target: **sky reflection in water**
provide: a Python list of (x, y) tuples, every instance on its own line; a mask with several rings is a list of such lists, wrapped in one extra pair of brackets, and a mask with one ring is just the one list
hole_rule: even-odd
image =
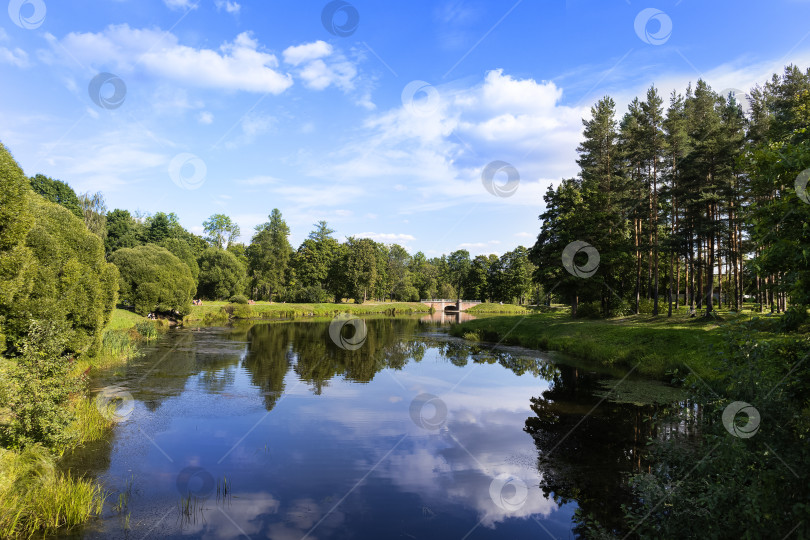
[[(368, 320), (368, 341), (355, 352), (341, 350), (328, 339), (327, 322), (303, 321), (230, 329), (202, 329), (174, 331), (145, 357), (99, 383), (126, 386), (137, 401), (132, 415), (117, 427), (111, 446), (91, 449), (75, 457), (74, 469), (99, 474), (116, 496), (131, 476), (134, 485), (127, 509), (131, 537), (270, 538), (496, 538), (571, 536), (574, 502), (560, 505), (542, 492), (536, 441), (524, 430), (534, 413), (531, 400), (549, 389), (549, 380), (559, 376), (557, 368), (539, 357), (491, 352), (442, 338), (419, 336), (436, 328), (413, 319)], [(124, 535), (123, 518), (110, 511), (102, 522), (84, 532), (86, 538)], [(183, 512), (177, 507), (182, 495), (197, 496), (198, 512)], [(214, 485), (226, 478), (232, 490), (226, 500), (218, 500)], [(412, 407), (415, 397), (425, 394), (436, 396), (419, 407)], [(516, 373), (500, 363), (519, 366)]]

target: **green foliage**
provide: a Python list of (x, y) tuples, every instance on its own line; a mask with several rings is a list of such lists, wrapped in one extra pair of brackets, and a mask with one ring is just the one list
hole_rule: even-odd
[(195, 281), (199, 278), (199, 265), (196, 259), (196, 257), (190, 245), (184, 240), (172, 237), (164, 239), (159, 245), (168, 250), (188, 266)]
[(53, 535), (60, 529), (68, 529), (84, 524), (89, 517), (101, 514), (106, 496), (102, 489), (92, 481), (81, 478), (75, 478), (58, 470), (53, 455), (38, 446), (32, 446), (19, 453), (0, 449), (0, 535), (4, 538), (27, 538), (38, 534)]
[(230, 298), (229, 302), (236, 304), (248, 304), (249, 302), (248, 298), (244, 295), (238, 294), (239, 295), (235, 295)]
[(233, 243), (235, 239), (239, 237), (240, 233), (239, 226), (227, 216), (223, 214), (214, 214), (207, 220), (203, 222), (203, 228), (208, 237), (207, 239), (211, 246), (221, 249), (225, 249)]
[(116, 251), (110, 259), (119, 269), (120, 294), (122, 302), (132, 305), (138, 314), (145, 315), (151, 312), (170, 312), (175, 311), (182, 315), (189, 312), (192, 298), (196, 288), (195, 282), (187, 265), (166, 249), (152, 244), (131, 248), (126, 248)]
[(577, 309), (575, 316), (578, 318), (591, 319), (597, 319), (601, 317), (602, 313), (601, 306), (600, 302), (595, 301), (593, 302), (587, 302), (578, 304)]
[(106, 224), (107, 233), (104, 239), (106, 252), (108, 256), (117, 250), (123, 248), (131, 248), (141, 244), (141, 227), (127, 210), (116, 209), (107, 214)]
[(78, 197), (74, 190), (67, 184), (59, 180), (52, 179), (42, 174), (38, 174), (30, 179), (30, 184), (34, 192), (42, 196), (46, 199), (67, 208), (70, 212), (80, 219), (84, 219), (84, 214)]
[(245, 287), (246, 275), (245, 267), (239, 262), (235, 255), (227, 251), (211, 247), (205, 250), (199, 260), (200, 272), (197, 292), (200, 297), (213, 300), (229, 298), (234, 295), (243, 293)]
[(794, 332), (798, 330), (800, 326), (809, 319), (806, 306), (803, 304), (790, 306), (782, 317), (781, 325), (784, 332)]
[(68, 333), (64, 323), (31, 321), (27, 336), (20, 346), (20, 355), (13, 361), (4, 361), (4, 383), (0, 388), (5, 405), (10, 411), (0, 414), (0, 442), (3, 447), (21, 448), (34, 443), (41, 443), (53, 449), (68, 443), (66, 428), (72, 419), (72, 414), (67, 405), (70, 394), (80, 389), (80, 380), (69, 376), (71, 368), (69, 358), (64, 354)]
[(79, 203), (85, 224), (88, 230), (95, 234), (100, 238), (104, 239), (107, 233), (106, 220), (106, 216), (107, 212), (105, 200), (101, 192), (93, 194), (86, 193), (79, 196)]
[[(695, 421), (694, 410), (683, 410), (684, 417), (673, 420), (696, 424), (695, 431), (701, 435), (696, 444), (685, 445), (677, 438), (654, 442), (654, 465), (648, 473), (638, 474), (632, 479), (637, 501), (625, 510), (628, 524), (639, 538), (699, 537), (704, 538), (780, 538), (788, 534), (804, 539), (810, 531), (810, 470), (806, 466), (810, 457), (807, 438), (810, 433), (810, 371), (803, 361), (810, 352), (806, 339), (763, 340), (744, 324), (726, 334), (721, 357), (724, 363), (722, 376), (708, 383), (689, 377), (692, 403), (699, 403), (700, 413)], [(735, 400), (750, 404), (759, 412), (760, 424), (752, 437), (740, 438), (729, 433), (721, 420), (726, 407)], [(745, 413), (739, 413), (735, 421), (747, 422)]]
[(262, 299), (273, 300), (284, 288), (288, 275), (288, 268), (292, 254), (292, 248), (289, 243), (288, 239), (290, 232), (289, 228), (278, 209), (273, 209), (269, 217), (269, 221), (257, 226), (250, 245), (246, 251), (250, 281), (250, 288), (252, 297)]
[(253, 317), (253, 311), (251, 306), (246, 304), (237, 303), (229, 304), (222, 308), (223, 312), (227, 314), (230, 318), (241, 319), (248, 319)]
[[(0, 191), (3, 202), (0, 216), (0, 271), (4, 284), (0, 293), (0, 317), (9, 350), (13, 354), (28, 331), (29, 321), (46, 319), (66, 325), (66, 349), (78, 353), (98, 347), (101, 331), (110, 318), (116, 300), (117, 278), (115, 267), (106, 263), (101, 240), (87, 230), (83, 222), (63, 207), (48, 201), (28, 190), (26, 178), (3, 147), (0, 154), (2, 184)], [(3, 225), (6, 209), (16, 209), (21, 215), (14, 217), (14, 224)]]

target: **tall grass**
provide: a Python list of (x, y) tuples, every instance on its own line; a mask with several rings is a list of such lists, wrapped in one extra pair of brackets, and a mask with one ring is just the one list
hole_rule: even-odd
[(100, 440), (106, 436), (114, 424), (111, 418), (113, 418), (115, 403), (109, 403), (108, 407), (113, 409), (110, 413), (106, 415), (99, 409), (97, 400), (87, 396), (82, 396), (75, 399), (72, 404), (74, 415), (74, 419), (69, 428), (74, 444), (79, 445)]
[(107, 495), (98, 485), (88, 479), (71, 477), (69, 473), (64, 473), (56, 470), (54, 457), (42, 447), (33, 445), (20, 452), (0, 449), (0, 538), (26, 538), (38, 533), (51, 534), (60, 529), (71, 528), (85, 523), (90, 517), (100, 515)]

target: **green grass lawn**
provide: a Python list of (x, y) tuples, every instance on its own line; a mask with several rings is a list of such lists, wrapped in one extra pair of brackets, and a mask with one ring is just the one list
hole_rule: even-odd
[[(640, 315), (604, 320), (573, 319), (568, 312), (558, 311), (549, 313), (533, 313), (521, 316), (502, 316), (470, 321), (451, 328), (451, 335), (491, 342), (522, 346), (535, 349), (559, 351), (607, 366), (635, 368), (640, 373), (661, 378), (670, 370), (694, 371), (702, 377), (712, 378), (720, 360), (716, 351), (723, 339), (723, 321), (719, 319), (690, 318), (684, 313), (672, 317)], [(734, 319), (734, 315), (726, 315), (726, 319)]]
[[(257, 318), (295, 317), (314, 316), (332, 316), (339, 313), (370, 314), (412, 313), (429, 312), (430, 308), (423, 304), (416, 302), (393, 302), (377, 303), (369, 302), (361, 304), (345, 303), (316, 303), (304, 304), (257, 302), (250, 306), (253, 316)], [(184, 318), (184, 322), (199, 322), (212, 317), (220, 316), (223, 308), (230, 303), (223, 301), (205, 301), (202, 306), (192, 306), (191, 313)]]
[(526, 307), (512, 304), (508, 304), (490, 303), (486, 302), (475, 306), (466, 310), (466, 312), (474, 315), (480, 313), (482, 314), (487, 313), (510, 314), (523, 314), (531, 312)]
[(139, 322), (146, 320), (147, 319), (131, 311), (117, 308), (114, 311), (110, 322), (105, 330), (107, 331), (112, 330), (125, 330), (135, 326)]

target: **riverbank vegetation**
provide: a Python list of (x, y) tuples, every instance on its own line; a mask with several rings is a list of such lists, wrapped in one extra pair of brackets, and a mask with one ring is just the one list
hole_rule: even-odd
[(382, 314), (392, 315), (418, 313), (426, 313), (430, 312), (430, 307), (422, 303), (394, 302), (356, 304), (352, 303), (317, 303), (297, 304), (258, 302), (251, 304), (236, 302), (215, 301), (192, 306), (189, 314), (184, 319), (184, 323), (214, 322), (234, 318), (284, 318), (307, 317), (329, 317), (342, 313), (349, 313), (357, 315), (373, 314), (377, 315)]

